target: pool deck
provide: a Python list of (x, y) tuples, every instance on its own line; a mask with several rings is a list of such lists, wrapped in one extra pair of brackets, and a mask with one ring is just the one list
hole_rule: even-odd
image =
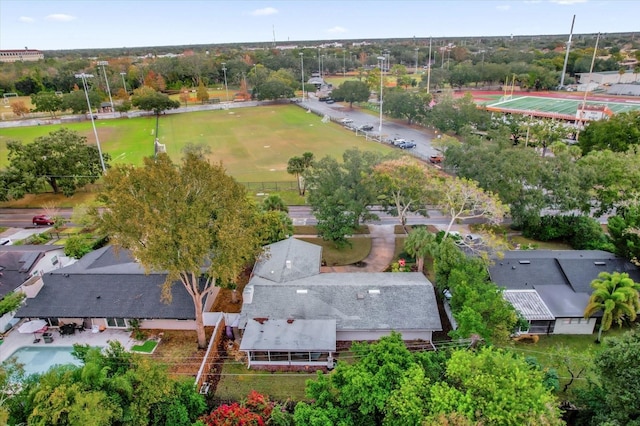
[(70, 335), (61, 336), (55, 327), (48, 330), (53, 334), (53, 341), (45, 344), (41, 334), (38, 334), (39, 342), (34, 344), (34, 334), (19, 333), (15, 328), (4, 337), (4, 341), (0, 346), (0, 362), (2, 362), (14, 353), (19, 348), (28, 346), (33, 347), (45, 346), (49, 347), (58, 346), (71, 346), (74, 344), (87, 344), (91, 346), (96, 346), (107, 347), (109, 341), (119, 341), (128, 351), (134, 344), (139, 343), (129, 336), (131, 333), (125, 330), (111, 329), (107, 329), (103, 332), (93, 333), (90, 329)]

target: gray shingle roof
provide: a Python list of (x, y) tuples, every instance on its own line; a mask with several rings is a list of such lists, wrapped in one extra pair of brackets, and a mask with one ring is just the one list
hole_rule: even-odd
[(174, 284), (172, 288), (173, 302), (165, 305), (161, 300), (161, 287), (166, 275), (160, 274), (145, 275), (141, 274), (124, 274), (108, 276), (101, 274), (72, 274), (46, 273), (43, 278), (44, 284), (36, 298), (28, 299), (26, 304), (17, 312), (17, 317), (90, 317), (101, 318), (105, 317), (155, 319), (195, 319), (193, 302), (181, 283)]
[(442, 330), (433, 285), (420, 273), (326, 273), (283, 283), (277, 283), (254, 276), (244, 292), (244, 303), (242, 308), (243, 324), (249, 319), (261, 317), (275, 319), (335, 319), (337, 323), (337, 330), (394, 330), (404, 329), (425, 330)]
[(608, 252), (597, 250), (568, 250), (564, 251), (542, 250), (515, 250), (505, 252), (503, 259), (496, 260), (489, 268), (491, 278), (499, 287), (504, 287), (508, 290), (536, 290), (553, 315), (557, 317), (582, 317), (585, 308), (592, 290), (589, 283), (597, 277), (600, 272), (627, 272), (635, 282), (640, 282), (640, 270), (631, 263)]
[(122, 249), (117, 250), (112, 246), (106, 246), (89, 253), (73, 264), (64, 268), (57, 270), (56, 273), (80, 274), (145, 274), (144, 270), (141, 265), (137, 263), (131, 255), (130, 251)]
[(542, 285), (536, 287), (536, 291), (556, 318), (577, 318), (582, 317), (589, 300), (590, 294), (581, 292), (577, 293), (572, 290), (571, 287), (564, 285)]
[(60, 250), (60, 246), (46, 245), (13, 245), (11, 246), (0, 246), (0, 271), (2, 271), (0, 278), (0, 299), (17, 288), (29, 278), (33, 268), (46, 252)]
[(319, 273), (322, 253), (322, 247), (293, 238), (290, 238), (268, 245), (267, 250), (254, 266), (253, 275), (278, 283), (292, 281), (317, 274)]
[(336, 320), (296, 320), (289, 324), (286, 320), (269, 320), (261, 323), (250, 319), (244, 331), (240, 347), (241, 351), (254, 350), (285, 351), (320, 351), (336, 351)]

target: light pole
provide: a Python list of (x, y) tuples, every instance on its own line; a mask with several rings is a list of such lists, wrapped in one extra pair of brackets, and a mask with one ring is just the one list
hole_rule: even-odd
[(123, 87), (125, 91), (128, 95), (128, 91), (126, 85), (125, 77), (126, 73), (124, 72), (120, 72), (120, 74), (122, 78), (123, 83)]
[(223, 68), (222, 68), (224, 75), (224, 80), (226, 96), (226, 100), (228, 103), (228, 88), (227, 84), (226, 67), (226, 63), (223, 62), (222, 64)]
[(86, 99), (92, 124), (92, 126), (96, 140), (98, 150), (100, 159), (101, 167), (104, 174), (106, 170), (99, 140), (92, 111), (91, 106), (88, 95), (88, 87), (86, 79), (95, 77), (91, 74), (79, 73), (74, 76), (81, 79), (83, 83), (83, 87), (85, 94)]
[(384, 56), (380, 56), (376, 58), (380, 61), (380, 85), (379, 114), (379, 129), (380, 141), (382, 141), (382, 116), (383, 94), (383, 70), (385, 58)]
[(432, 44), (432, 39), (430, 36), (429, 51), (428, 65), (427, 74), (428, 72), (427, 79), (427, 94), (431, 93), (430, 92), (430, 84), (431, 68), (431, 64)]
[(346, 52), (347, 51), (343, 50), (343, 77), (346, 77)]
[(111, 112), (112, 114), (114, 110), (114, 106), (111, 94), (108, 80), (105, 67), (106, 66), (108, 65), (108, 61), (99, 61), (98, 60), (97, 65), (102, 67), (103, 72), (105, 79), (110, 101)]
[(301, 61), (301, 73), (302, 93), (302, 98), (303, 102), (305, 98), (305, 91), (304, 72), (304, 63), (303, 56), (304, 56), (303, 52), (300, 52), (299, 54)]
[(416, 47), (415, 50), (416, 55), (416, 59), (415, 74), (418, 74), (418, 56), (419, 48)]

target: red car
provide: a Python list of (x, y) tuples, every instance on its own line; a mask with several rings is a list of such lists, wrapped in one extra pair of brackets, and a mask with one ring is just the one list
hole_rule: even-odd
[(33, 225), (54, 225), (54, 220), (48, 216), (46, 215), (38, 215), (33, 217), (32, 221)]

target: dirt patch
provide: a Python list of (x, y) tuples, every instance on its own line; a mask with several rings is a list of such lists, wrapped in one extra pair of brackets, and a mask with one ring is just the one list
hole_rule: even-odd
[[(168, 366), (169, 374), (174, 377), (196, 376), (207, 350), (198, 348), (196, 331), (192, 330), (145, 330), (148, 337), (160, 337), (161, 341), (151, 357), (155, 360)], [(205, 329), (208, 342), (211, 337), (213, 328), (206, 327)]]
[(252, 269), (251, 267), (247, 267), (241, 274), (238, 279), (235, 298), (236, 297), (237, 302), (234, 303), (234, 298), (233, 291), (228, 289), (221, 289), (215, 301), (210, 310), (210, 312), (240, 313), (242, 306), (242, 293), (250, 278)]

